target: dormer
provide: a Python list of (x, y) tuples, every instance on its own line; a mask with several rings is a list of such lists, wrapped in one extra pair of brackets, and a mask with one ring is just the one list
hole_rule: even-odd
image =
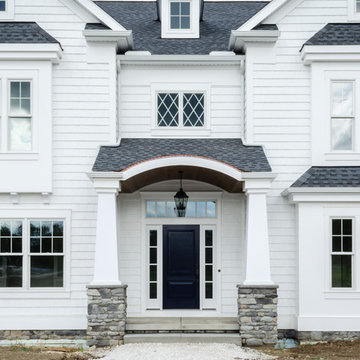
[(161, 38), (200, 38), (200, 20), (202, 0), (157, 0), (159, 20), (161, 21)]

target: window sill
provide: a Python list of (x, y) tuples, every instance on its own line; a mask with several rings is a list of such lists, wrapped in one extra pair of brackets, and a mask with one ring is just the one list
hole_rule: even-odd
[(20, 298), (27, 299), (57, 299), (70, 298), (71, 292), (67, 290), (61, 289), (47, 290), (49, 289), (36, 291), (34, 290), (28, 290), (20, 289), (16, 290), (13, 288), (0, 288), (0, 297), (3, 299), (16, 299)]
[(360, 153), (355, 151), (345, 151), (341, 152), (328, 152), (324, 154), (325, 156), (325, 161), (339, 161), (346, 160), (360, 162)]
[(355, 299), (360, 299), (360, 291), (359, 291), (352, 289), (348, 288), (350, 289), (339, 290), (335, 290), (325, 291), (324, 294), (325, 299), (331, 299), (335, 300), (339, 299), (346, 299), (353, 300), (351, 299), (357, 300)]
[(31, 161), (35, 161), (39, 160), (39, 154), (34, 152), (28, 153), (24, 153), (6, 152), (8, 153), (2, 152), (4, 153), (0, 153), (0, 160), (14, 160)]
[(208, 137), (212, 134), (210, 129), (199, 128), (201, 129), (195, 128), (190, 127), (192, 128), (187, 129), (175, 127), (167, 127), (162, 129), (158, 128), (153, 128), (151, 131), (151, 135), (154, 136), (175, 137), (173, 138), (180, 137)]

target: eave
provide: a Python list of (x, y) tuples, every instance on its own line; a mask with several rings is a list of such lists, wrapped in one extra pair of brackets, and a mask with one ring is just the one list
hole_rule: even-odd
[(305, 65), (309, 65), (314, 62), (355, 62), (360, 61), (360, 45), (304, 45), (300, 52), (302, 61)]
[(278, 39), (280, 35), (280, 31), (276, 30), (255, 30), (247, 31), (237, 30), (233, 30), (231, 33), (229, 43), (229, 50), (232, 50), (236, 52), (243, 52), (246, 48), (246, 44), (253, 43), (261, 43), (274, 44)]

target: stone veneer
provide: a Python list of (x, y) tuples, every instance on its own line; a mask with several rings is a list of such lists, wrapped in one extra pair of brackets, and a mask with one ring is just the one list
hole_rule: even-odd
[(58, 340), (62, 339), (71, 340), (81, 340), (86, 338), (86, 330), (0, 330), (0, 340)]
[(88, 316), (87, 339), (88, 346), (110, 346), (123, 344), (123, 339), (125, 334), (126, 324), (126, 307), (127, 309), (126, 293), (127, 285), (102, 286), (96, 285), (87, 285), (88, 305)]
[(278, 298), (277, 291), (278, 285), (253, 285), (238, 285), (238, 319), (240, 327), (240, 336), (244, 345), (253, 346), (260, 346), (266, 344), (272, 344), (276, 343), (278, 339), (277, 324), (277, 308)]

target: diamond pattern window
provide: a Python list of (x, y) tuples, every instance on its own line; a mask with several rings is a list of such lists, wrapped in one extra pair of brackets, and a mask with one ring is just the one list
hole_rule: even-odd
[(191, 93), (187, 92), (185, 93), (157, 93), (157, 123), (158, 127), (205, 127), (205, 93)]
[(170, 5), (170, 28), (173, 29), (190, 29), (190, 2), (171, 2)]

